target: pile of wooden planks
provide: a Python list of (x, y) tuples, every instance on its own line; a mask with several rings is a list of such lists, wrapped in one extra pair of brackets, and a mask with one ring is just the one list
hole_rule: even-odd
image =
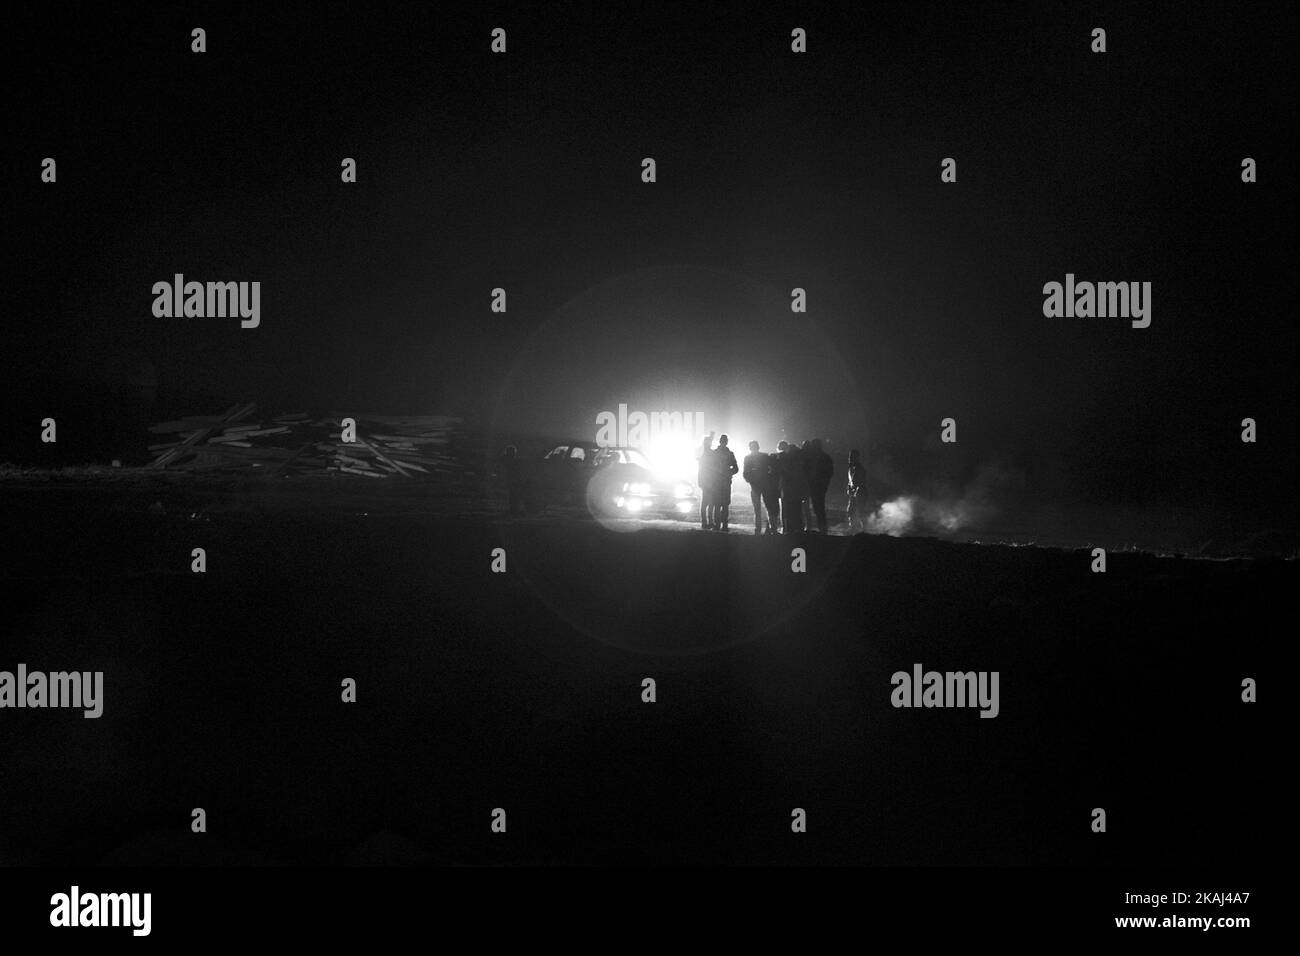
[[(378, 478), (450, 475), (463, 473), (463, 421), (449, 416), (387, 416), (356, 413), (317, 419), (303, 412), (256, 417), (256, 403), (232, 406), (223, 415), (187, 417), (150, 426), (150, 433), (169, 438), (148, 448), (156, 454), (152, 468), (197, 471), (259, 469), (271, 474), (333, 473)], [(350, 418), (356, 429), (349, 427), (346, 441), (342, 423)]]

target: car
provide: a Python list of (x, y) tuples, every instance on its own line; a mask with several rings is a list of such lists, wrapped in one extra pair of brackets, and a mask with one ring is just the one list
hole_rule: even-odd
[(542, 506), (560, 504), (575, 506), (584, 505), (593, 515), (609, 516), (678, 518), (698, 513), (700, 495), (692, 482), (666, 480), (657, 475), (651, 462), (640, 449), (623, 446), (603, 446), (588, 442), (565, 441), (556, 444), (544, 454), (531, 475), (532, 499)]

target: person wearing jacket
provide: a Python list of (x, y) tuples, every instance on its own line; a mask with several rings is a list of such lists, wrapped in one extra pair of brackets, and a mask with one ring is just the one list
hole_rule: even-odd
[(750, 484), (751, 502), (754, 510), (756, 535), (763, 533), (763, 509), (767, 508), (767, 534), (774, 534), (779, 524), (780, 505), (777, 490), (777, 480), (774, 473), (772, 456), (761, 452), (758, 441), (749, 442), (750, 454), (745, 457), (741, 476)]
[(719, 437), (718, 446), (713, 452), (716, 509), (714, 525), (714, 530), (727, 531), (732, 478), (740, 470), (734, 454), (728, 447), (729, 437), (724, 434)]
[(834, 472), (833, 459), (823, 450), (821, 439), (813, 439), (808, 442), (808, 448), (805, 466), (807, 476), (810, 502), (820, 533), (826, 534), (828, 530), (826, 506), (826, 498)]

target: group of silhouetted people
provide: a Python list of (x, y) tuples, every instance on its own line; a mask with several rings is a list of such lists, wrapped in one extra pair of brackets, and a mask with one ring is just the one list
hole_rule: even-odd
[(698, 458), (697, 482), (701, 491), (701, 526), (703, 530), (728, 531), (728, 520), (731, 495), (731, 479), (739, 470), (735, 456), (728, 446), (728, 436), (724, 434), (720, 436), (717, 448), (712, 448), (712, 434), (703, 439)]
[[(701, 493), (700, 520), (702, 530), (727, 531), (731, 498), (731, 481), (738, 472), (749, 485), (755, 523), (754, 534), (800, 533), (813, 530), (828, 533), (826, 498), (835, 470), (831, 456), (825, 452), (820, 439), (810, 439), (799, 445), (780, 440), (774, 453), (763, 453), (757, 441), (748, 442), (749, 453), (740, 467), (724, 433), (714, 448), (712, 434), (703, 439), (698, 452), (698, 483)], [(865, 471), (858, 449), (849, 453), (847, 469), (848, 524), (850, 532), (866, 531), (869, 511)], [(507, 488), (509, 513), (523, 515), (525, 474), (515, 446), (506, 446), (497, 469)]]
[[(742, 468), (738, 469), (735, 457), (728, 446), (728, 436), (721, 435), (717, 448), (712, 448), (712, 436), (704, 438), (700, 447), (698, 483), (701, 489), (701, 528), (707, 530), (727, 530), (732, 476), (739, 471), (748, 484), (755, 517), (754, 534), (801, 533), (814, 528), (824, 534), (828, 529), (826, 498), (835, 470), (831, 456), (824, 450), (820, 439), (810, 439), (798, 445), (781, 440), (774, 453), (762, 453), (758, 441), (751, 441)], [(855, 449), (849, 457), (848, 491), (850, 529), (865, 530), (865, 472)]]

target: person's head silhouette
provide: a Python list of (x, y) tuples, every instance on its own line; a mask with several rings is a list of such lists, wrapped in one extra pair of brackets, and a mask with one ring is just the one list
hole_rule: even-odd
[(729, 440), (728, 435), (724, 434), (719, 437), (719, 446), (724, 447), (728, 445)]
[(758, 452), (759, 448), (760, 448), (759, 444), (756, 440), (752, 440), (748, 443), (748, 447), (751, 452)]

